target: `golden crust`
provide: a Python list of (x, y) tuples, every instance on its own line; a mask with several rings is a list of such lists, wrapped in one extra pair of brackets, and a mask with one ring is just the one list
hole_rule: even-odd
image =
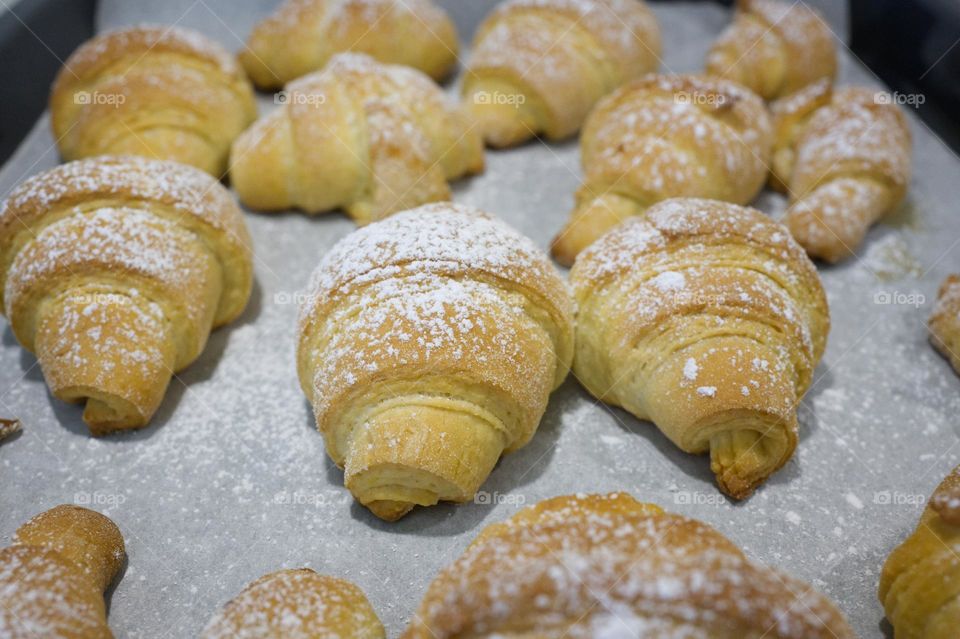
[(948, 359), (955, 370), (960, 374), (960, 275), (952, 274), (947, 277), (939, 288), (937, 302), (933, 312), (928, 322), (931, 342), (934, 346), (944, 357)]
[(402, 639), (442, 639), (460, 637), (519, 639), (523, 637), (584, 639), (627, 631), (631, 636), (718, 639), (757, 639), (764, 637), (807, 639), (853, 639), (853, 632), (833, 603), (805, 584), (748, 560), (730, 541), (705, 524), (666, 512), (622, 494), (556, 497), (523, 510), (511, 519), (486, 528), (464, 554), (436, 577)]
[(352, 639), (385, 639), (384, 628), (362, 591), (355, 585), (347, 581), (317, 574), (312, 569), (280, 570), (261, 577), (248, 585), (213, 617), (201, 634), (201, 639), (310, 639), (322, 637), (340, 637)]
[(711, 466), (723, 491), (742, 499), (791, 457), (797, 441), (796, 406), (811, 382), (813, 371), (824, 350), (830, 321), (825, 294), (814, 266), (783, 226), (754, 210), (712, 200), (673, 199), (652, 206), (644, 216), (628, 219), (579, 255), (570, 276), (578, 305), (576, 375), (593, 395), (652, 422), (683, 450), (695, 453), (711, 452)]
[(428, 77), (413, 69), (378, 63), (368, 56), (353, 53), (335, 55), (323, 70), (300, 78), (287, 87), (284, 106), (259, 121), (236, 140), (232, 150), (231, 178), (242, 202), (256, 209), (282, 210), (294, 207), (313, 213), (344, 207), (360, 225), (377, 220), (395, 211), (451, 197), (447, 180), (483, 170), (483, 142), (463, 114)]
[(177, 27), (140, 26), (105, 33), (85, 43), (68, 59), (54, 83), (50, 103), (52, 127), (62, 156), (68, 161), (96, 155), (130, 153), (191, 164), (217, 177), (225, 174), (230, 143), (257, 116), (252, 87), (240, 68), (226, 51), (197, 32)]
[(656, 202), (673, 197), (700, 197), (746, 204), (756, 196), (766, 179), (772, 141), (772, 125), (763, 101), (753, 93), (729, 81), (698, 76), (649, 75), (623, 86), (601, 101), (587, 119), (581, 138), (581, 155), (585, 179), (569, 222), (552, 243), (552, 253), (557, 260), (569, 267), (578, 253), (627, 216), (637, 215)]
[(418, 69), (436, 80), (446, 77), (456, 63), (459, 45), (455, 25), (444, 11), (428, 0), (287, 0), (270, 16), (256, 25), (239, 59), (257, 86), (264, 89), (276, 89), (290, 81), (324, 67), (335, 54), (349, 51), (366, 54), (384, 63), (400, 64)]
[(660, 32), (654, 15), (643, 2), (636, 0), (512, 0), (498, 6), (478, 28), (467, 75), (463, 84), (463, 94), (468, 108), (479, 125), (488, 144), (498, 147), (515, 145), (542, 133), (552, 139), (566, 138), (576, 132), (596, 102), (621, 84), (657, 69), (661, 49)]

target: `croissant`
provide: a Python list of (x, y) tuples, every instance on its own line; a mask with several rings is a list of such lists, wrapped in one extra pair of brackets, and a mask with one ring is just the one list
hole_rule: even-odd
[(317, 638), (384, 639), (386, 632), (363, 592), (351, 582), (317, 574), (312, 569), (283, 570), (266, 575), (247, 585), (241, 593), (225, 605), (209, 623), (201, 634), (201, 639), (312, 639)]
[(276, 89), (301, 76), (324, 67), (330, 58), (337, 53), (351, 51), (367, 54), (382, 62), (399, 64), (416, 68), (438, 80), (447, 76), (456, 63), (459, 44), (455, 26), (446, 12), (429, 0), (286, 0), (273, 15), (257, 24), (238, 59), (259, 89)]
[(145, 425), (156, 410), (173, 373), (189, 365), (202, 351), (211, 328), (229, 323), (242, 313), (252, 289), (251, 243), (242, 215), (227, 190), (211, 177), (187, 165), (132, 156), (100, 156), (63, 165), (24, 181), (0, 207), (0, 282), (4, 284), (0, 304), (19, 343), (36, 355), (52, 395), (66, 401), (86, 402), (83, 418), (94, 435)]
[(913, 534), (891, 553), (882, 569), (879, 588), (879, 597), (888, 619), (894, 628), (896, 639), (955, 639), (960, 623), (960, 564), (956, 557), (956, 549), (960, 541), (960, 466), (946, 477), (933, 494), (925, 509)]
[(345, 471), (345, 484), (356, 499), (383, 520), (396, 520), (416, 506), (435, 505), (439, 500), (461, 502), (471, 499), (503, 453), (519, 449), (531, 439), (544, 412), (550, 392), (565, 379), (573, 353), (572, 301), (565, 285), (546, 256), (527, 239), (488, 215), (464, 206), (443, 203), (401, 213), (356, 232), (341, 241), (325, 257), (312, 276), (309, 299), (301, 306), (297, 358), (300, 384), (313, 406), (318, 427), (324, 435), (329, 456)]
[(576, 206), (566, 227), (552, 242), (553, 257), (569, 267), (578, 253), (628, 216), (641, 214), (649, 205), (673, 197), (702, 197), (746, 204), (756, 196), (766, 179), (772, 142), (772, 125), (762, 99), (730, 81), (703, 77), (650, 75), (625, 85), (601, 101), (587, 119), (581, 137), (581, 157), (586, 180), (577, 193)]
[(810, 255), (835, 263), (853, 254), (872, 224), (903, 201), (911, 173), (911, 136), (905, 117), (888, 94), (860, 87), (832, 91), (828, 83), (821, 83), (773, 105), (777, 135), (774, 154), (774, 184), (781, 184), (791, 195), (785, 224)]
[(104, 515), (77, 506), (61, 505), (36, 516), (18, 529), (11, 546), (0, 550), (0, 635), (7, 639), (33, 639), (37, 637), (69, 639), (112, 639), (112, 634), (107, 624), (104, 591), (116, 577), (126, 558), (123, 538), (116, 525)]
[(929, 321), (929, 327), (931, 342), (940, 353), (949, 360), (956, 371), (960, 374), (960, 275), (951, 274), (942, 284), (939, 290), (937, 302)]
[(738, 0), (734, 21), (720, 36), (709, 51), (706, 61), (706, 74), (729, 79), (743, 85), (768, 100), (784, 97), (822, 79), (832, 82), (837, 72), (837, 58), (835, 38), (830, 28), (819, 13), (804, 2), (788, 2), (777, 0)]
[(711, 466), (721, 490), (737, 499), (744, 498), (791, 457), (797, 443), (796, 406), (810, 384), (815, 367), (824, 351), (829, 325), (826, 297), (815, 267), (784, 227), (754, 209), (712, 200), (676, 199), (653, 205), (643, 217), (632, 218), (613, 229), (579, 255), (570, 275), (578, 306), (575, 375), (595, 397), (651, 421), (681, 449), (692, 454), (710, 452)]
[(480, 639), (597, 639), (609, 637), (727, 639), (853, 639), (855, 635), (843, 616), (827, 598), (800, 581), (750, 561), (733, 543), (705, 523), (663, 511), (656, 505), (641, 503), (626, 494), (560, 496), (524, 509), (505, 521), (486, 527), (458, 560), (441, 572), (431, 584), (418, 611), (402, 639), (449, 639), (465, 637)]
[(478, 29), (462, 90), (464, 98), (487, 143), (495, 147), (513, 146), (540, 134), (554, 140), (568, 137), (577, 131), (596, 102), (621, 84), (657, 69), (661, 49), (660, 31), (654, 15), (642, 0), (510, 0), (497, 7)]
[(447, 180), (483, 170), (483, 142), (459, 108), (449, 103), (440, 88), (418, 71), (398, 66), (382, 65), (365, 55), (340, 53), (323, 71), (304, 77), (288, 85), (285, 105), (262, 119), (236, 140), (232, 149), (231, 178), (241, 200), (253, 209), (280, 210), (296, 207), (312, 213), (343, 207), (361, 225), (400, 210), (451, 198)]
[(256, 106), (251, 85), (230, 54), (199, 33), (177, 27), (143, 26), (105, 33), (87, 42), (71, 55), (59, 73), (53, 87), (50, 103), (52, 127), (61, 154), (66, 161), (104, 154), (134, 154), (186, 163), (199, 168), (218, 178), (225, 175), (230, 144), (256, 117)]

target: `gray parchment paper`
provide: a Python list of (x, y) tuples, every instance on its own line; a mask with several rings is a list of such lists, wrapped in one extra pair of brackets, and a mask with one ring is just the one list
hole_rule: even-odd
[[(960, 380), (926, 342), (925, 322), (941, 278), (960, 265), (960, 161), (911, 114), (915, 145), (915, 175), (908, 203), (870, 233), (856, 260), (822, 270), (834, 320), (829, 349), (801, 409), (801, 441), (795, 458), (749, 501), (735, 505), (718, 497), (706, 458), (681, 454), (651, 425), (595, 403), (572, 378), (555, 394), (531, 445), (503, 459), (484, 486), (490, 503), (420, 509), (394, 525), (380, 522), (352, 502), (325, 450), (294, 374), (295, 297), (320, 257), (353, 227), (342, 215), (247, 215), (256, 250), (256, 289), (246, 313), (233, 325), (214, 333), (202, 358), (176, 378), (148, 429), (124, 435), (93, 440), (80, 419), (81, 409), (50, 398), (34, 358), (19, 348), (5, 322), (0, 325), (0, 414), (22, 418), (25, 431), (0, 447), (0, 538), (5, 543), (20, 522), (59, 503), (77, 502), (100, 510), (116, 520), (126, 538), (130, 564), (111, 597), (110, 622), (119, 637), (187, 637), (195, 635), (217, 609), (256, 576), (285, 567), (308, 566), (353, 580), (365, 589), (393, 638), (401, 631), (435, 573), (459, 554), (482, 525), (508, 517), (522, 504), (569, 492), (622, 490), (714, 525), (755, 557), (811, 582), (835, 599), (864, 638), (886, 633), (874, 591), (885, 555), (914, 527), (925, 497), (957, 462)], [(517, 150), (489, 153), (486, 173), (456, 185), (455, 199), (497, 213), (544, 247), (566, 219), (580, 174), (576, 141), (549, 146), (535, 141)], [(252, 24), (274, 6), (271, 0), (103, 1), (100, 28), (146, 20), (198, 28), (237, 50)], [(730, 18), (714, 4), (654, 4), (665, 34), (664, 71), (698, 71), (709, 44)], [(0, 197), (24, 177), (53, 166), (57, 159), (45, 116), (0, 175)], [(872, 76), (844, 50), (841, 81), (875, 84)], [(464, 35), (479, 12), (472, 1), (447, 2), (460, 18)], [(765, 193), (756, 204), (772, 215), (783, 209), (781, 198)], [(262, 112), (273, 106), (269, 96), (261, 97)]]

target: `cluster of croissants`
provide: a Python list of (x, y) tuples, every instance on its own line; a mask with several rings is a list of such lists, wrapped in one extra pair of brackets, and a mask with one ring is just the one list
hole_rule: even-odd
[[(316, 267), (298, 317), (296, 367), (328, 451), (353, 496), (378, 517), (392, 522), (418, 506), (471, 500), (503, 454), (523, 447), (534, 436), (551, 394), (571, 372), (594, 397), (651, 422), (683, 451), (707, 455), (721, 491), (743, 500), (792, 457), (798, 442), (797, 410), (826, 346), (830, 310), (813, 258), (834, 262), (855, 255), (869, 228), (904, 198), (911, 171), (911, 134), (900, 108), (870, 88), (834, 87), (837, 64), (834, 37), (818, 14), (801, 2), (742, 0), (699, 75), (657, 75), (661, 43), (656, 17), (641, 0), (506, 0), (478, 28), (461, 86), (462, 102), (452, 102), (435, 82), (451, 75), (460, 46), (451, 18), (428, 0), (289, 0), (256, 27), (238, 58), (194, 31), (142, 26), (106, 33), (83, 45), (66, 61), (50, 96), (52, 126), (64, 164), (21, 183), (0, 207), (0, 307), (22, 347), (35, 354), (53, 396), (84, 405), (83, 418), (94, 436), (147, 425), (173, 376), (200, 356), (211, 331), (243, 314), (253, 283), (251, 239), (240, 208), (220, 179), (228, 179), (241, 203), (253, 210), (344, 211), (362, 227), (339, 242)], [(836, 606), (810, 587), (752, 562), (718, 531), (623, 494), (554, 497), (487, 528), (430, 587), (404, 638), (836, 638), (855, 636)], [(102, 594), (124, 562), (123, 538), (109, 518), (81, 508), (60, 506), (25, 524), (0, 556), (0, 636), (109, 637)], [(484, 146), (509, 147), (538, 137), (557, 141), (579, 133), (584, 176), (567, 224), (551, 243), (552, 256), (571, 270), (567, 280), (535, 244), (490, 214), (451, 202), (450, 180), (484, 170)], [(935, 494), (916, 533), (891, 555), (883, 571), (881, 598), (899, 639), (960, 637), (960, 481), (956, 471)], [(383, 628), (361, 590), (347, 582), (302, 569), (272, 573), (252, 583), (209, 622), (203, 637), (384, 637)], [(960, 369), (960, 277), (947, 280), (930, 326), (933, 343)], [(747, 206), (767, 183), (790, 198), (783, 224)], [(276, 108), (258, 120), (253, 87), (276, 90)]]

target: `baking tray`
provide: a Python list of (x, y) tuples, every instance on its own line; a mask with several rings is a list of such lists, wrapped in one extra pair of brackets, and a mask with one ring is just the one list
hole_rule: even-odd
[[(712, 524), (753, 556), (810, 582), (836, 600), (862, 638), (889, 634), (874, 591), (885, 555), (914, 527), (925, 497), (958, 461), (959, 379), (927, 343), (925, 324), (940, 280), (958, 266), (960, 161), (911, 114), (916, 172), (907, 204), (869, 234), (857, 260), (821, 270), (834, 318), (829, 347), (800, 410), (801, 440), (795, 457), (748, 501), (734, 505), (718, 496), (706, 458), (682, 454), (651, 425), (597, 403), (571, 378), (554, 395), (536, 436), (526, 448), (504, 458), (484, 485), (485, 502), (417, 510), (396, 524), (382, 523), (354, 502), (342, 485), (342, 473), (329, 461), (294, 372), (294, 330), (297, 295), (323, 254), (354, 227), (343, 215), (248, 214), (256, 255), (256, 286), (247, 312), (234, 325), (215, 332), (201, 358), (175, 379), (148, 429), (102, 439), (89, 437), (79, 408), (51, 399), (34, 358), (18, 347), (6, 323), (0, 324), (0, 415), (21, 417), (25, 431), (0, 447), (0, 539), (6, 541), (22, 521), (58, 503), (73, 502), (96, 508), (117, 521), (126, 539), (130, 564), (111, 595), (110, 622), (118, 637), (189, 637), (250, 580), (283, 567), (305, 566), (353, 580), (365, 590), (393, 638), (402, 630), (435, 573), (455, 558), (484, 525), (510, 516), (520, 505), (567, 492), (621, 490)], [(455, 199), (498, 214), (544, 247), (566, 219), (580, 176), (577, 142), (547, 145), (536, 141), (516, 150), (489, 153), (486, 173), (455, 185)], [(184, 0), (162, 3), (103, 0), (100, 28), (148, 20), (200, 28), (232, 49), (274, 2), (249, 0)], [(654, 4), (665, 35), (664, 71), (699, 71), (707, 46), (730, 19), (726, 9), (706, 3)], [(0, 196), (26, 176), (54, 166), (57, 160), (45, 115), (0, 175)], [(872, 75), (844, 50), (840, 82), (875, 83)], [(764, 193), (756, 205), (775, 216), (783, 210), (782, 198)], [(262, 111), (273, 107), (270, 97), (261, 96)]]

